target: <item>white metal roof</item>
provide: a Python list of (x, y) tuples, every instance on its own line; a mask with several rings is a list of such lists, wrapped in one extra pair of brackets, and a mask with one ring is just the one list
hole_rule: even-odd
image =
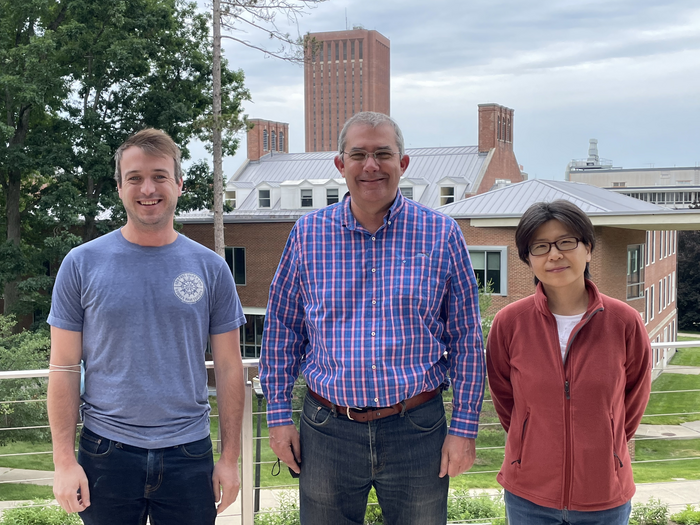
[[(466, 191), (470, 191), (477, 180), (482, 167), (487, 157), (479, 154), (477, 146), (458, 146), (460, 147), (414, 148), (405, 151), (411, 160), (403, 178), (413, 184), (426, 186), (418, 201), (435, 209), (439, 205), (440, 195), (438, 181), (448, 179), (466, 186)], [(336, 152), (313, 152), (309, 153), (276, 153), (262, 157), (259, 161), (247, 161), (227, 183), (227, 191), (255, 187), (266, 184), (273, 187), (288, 186), (306, 181), (316, 185), (338, 178), (339, 174), (333, 162)], [(247, 214), (257, 209), (257, 199), (251, 196), (238, 204), (233, 214)], [(277, 207), (272, 202), (272, 208)]]

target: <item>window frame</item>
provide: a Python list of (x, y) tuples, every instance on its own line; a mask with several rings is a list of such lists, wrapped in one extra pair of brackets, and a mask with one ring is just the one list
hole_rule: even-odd
[[(224, 250), (224, 257), (234, 279), (235, 286), (247, 286), (247, 253), (245, 247), (237, 246), (226, 246)], [(241, 271), (236, 267), (236, 254), (235, 250), (241, 250), (243, 260), (242, 277), (242, 282), (238, 281), (237, 277), (241, 275)]]
[[(326, 188), (326, 206), (338, 203), (340, 200), (340, 193), (338, 188)], [(329, 192), (333, 192), (332, 191), (336, 192), (335, 196), (330, 195)], [(330, 200), (334, 198), (335, 199), (332, 203)]]
[[(500, 255), (501, 291), (490, 294), (496, 296), (508, 296), (508, 246), (480, 245), (469, 245), (468, 250), (470, 258), (470, 262), (471, 264), (472, 252), (485, 252), (486, 254), (489, 252), (498, 252)], [(487, 256), (485, 256), (485, 260), (487, 260)], [(473, 269), (473, 263), (472, 265), (472, 271)]]
[[(442, 206), (456, 202), (455, 201), (455, 187), (446, 185), (444, 186), (440, 186), (440, 206)], [(451, 193), (446, 193), (445, 190), (451, 190)]]
[[(258, 208), (263, 209), (267, 209), (271, 208), (271, 190), (269, 189), (258, 189)], [(263, 197), (261, 194), (264, 192), (267, 192), (267, 197)], [(263, 200), (267, 200), (267, 206), (263, 205)]]
[[(642, 298), (643, 294), (645, 281), (644, 248), (644, 244), (638, 243), (640, 244), (632, 244), (627, 246), (627, 258), (626, 281), (626, 298), (628, 301)], [(631, 272), (631, 253), (636, 252), (636, 258), (637, 266), (636, 270), (639, 276), (638, 282), (629, 282), (634, 272)], [(638, 291), (636, 295), (631, 295), (630, 290), (638, 286)]]
[(313, 208), (313, 188), (300, 188), (300, 208)]

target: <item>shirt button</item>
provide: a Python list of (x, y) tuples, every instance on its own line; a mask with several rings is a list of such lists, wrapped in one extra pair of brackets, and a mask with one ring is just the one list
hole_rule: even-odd
[(391, 225), (391, 221), (387, 221), (387, 224), (390, 225)]
[(375, 336), (375, 332), (374, 331), (370, 333), (372, 334), (370, 335)]
[(377, 366), (376, 368), (376, 365), (373, 364), (371, 368), (373, 369), (371, 370), (376, 370)]
[(376, 240), (376, 237), (372, 236), (374, 237), (371, 237), (371, 240), (374, 241)]
[(371, 270), (373, 273), (377, 271), (375, 270), (377, 269), (373, 268)]
[(376, 303), (376, 300), (372, 300), (371, 303), (374, 305), (376, 305), (377, 301)]
[(374, 402), (378, 403), (378, 398), (374, 398)]

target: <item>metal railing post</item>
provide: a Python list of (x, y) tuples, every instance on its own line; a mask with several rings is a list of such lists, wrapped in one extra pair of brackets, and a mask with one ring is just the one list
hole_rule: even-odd
[(253, 389), (252, 382), (245, 381), (244, 409), (241, 436), (241, 525), (254, 525), (254, 497), (255, 487), (253, 471), (254, 456), (253, 451), (253, 434), (252, 405)]

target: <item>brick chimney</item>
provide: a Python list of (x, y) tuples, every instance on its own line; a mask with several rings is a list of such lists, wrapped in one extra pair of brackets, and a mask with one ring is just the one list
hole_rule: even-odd
[(258, 119), (248, 119), (252, 126), (247, 133), (247, 156), (250, 161), (257, 161), (262, 157), (271, 153), (289, 153), (289, 141), (288, 124), (280, 122)]
[(479, 153), (487, 153), (498, 146), (512, 151), (513, 135), (513, 118), (514, 110), (494, 103), (488, 104), (479, 104), (479, 108), (478, 112), (479, 118), (479, 126), (478, 147)]

